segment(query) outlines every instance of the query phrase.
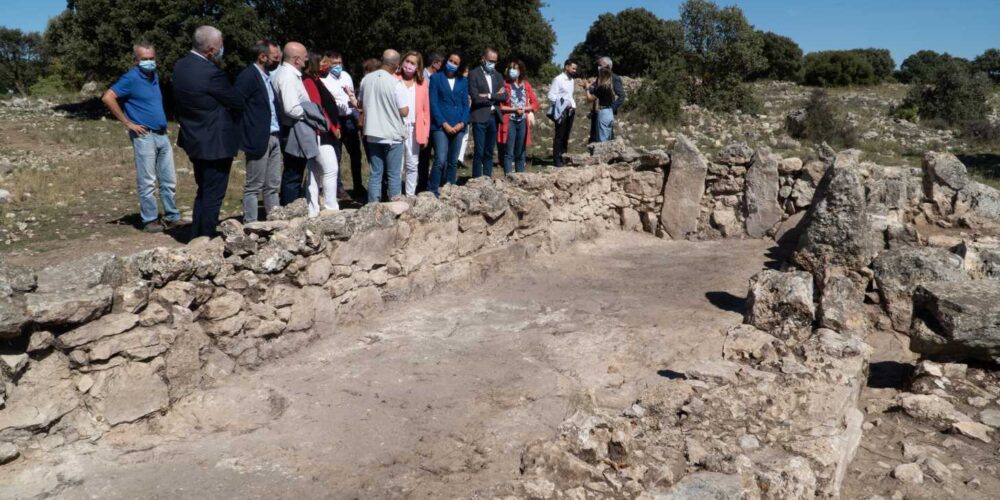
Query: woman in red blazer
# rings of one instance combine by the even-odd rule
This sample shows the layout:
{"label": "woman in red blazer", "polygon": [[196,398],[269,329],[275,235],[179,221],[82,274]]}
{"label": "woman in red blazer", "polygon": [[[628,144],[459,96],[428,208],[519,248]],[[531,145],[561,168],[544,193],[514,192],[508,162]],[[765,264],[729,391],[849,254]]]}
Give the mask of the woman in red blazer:
{"label": "woman in red blazer", "polygon": [[409,51],[402,59],[397,77],[405,87],[412,111],[404,120],[407,126],[407,132],[403,157],[403,163],[399,167],[403,169],[404,191],[406,196],[414,196],[416,191],[420,150],[427,145],[430,133],[430,113],[428,84],[423,75],[423,59],[421,53],[414,51]]}
{"label": "woman in red blazer", "polygon": [[308,161],[307,204],[309,217],[318,217],[320,210],[320,190],[322,189],[323,208],[330,210],[338,210],[337,189],[339,173],[339,163],[334,146],[340,139],[339,120],[339,112],[334,98],[321,81],[324,76],[320,63],[322,58],[319,53],[310,54],[308,62],[303,72],[303,84],[311,101],[320,107],[330,126],[325,130],[317,130],[317,139],[319,146],[319,156]]}
{"label": "woman in red blazer", "polygon": [[517,172],[525,172],[526,152],[527,146],[531,144],[530,130],[534,115],[539,110],[539,102],[531,85],[526,78],[524,62],[515,59],[509,65],[506,72],[507,79],[505,85],[509,98],[501,107],[503,114],[503,120],[498,130],[498,143],[505,145],[505,153],[503,157],[503,166],[505,174],[510,174],[515,166]]}

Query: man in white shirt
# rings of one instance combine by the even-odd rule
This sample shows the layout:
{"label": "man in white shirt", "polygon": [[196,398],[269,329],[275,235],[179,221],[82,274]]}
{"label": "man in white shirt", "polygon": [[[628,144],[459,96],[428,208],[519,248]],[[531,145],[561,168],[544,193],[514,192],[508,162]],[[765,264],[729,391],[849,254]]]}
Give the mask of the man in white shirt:
{"label": "man in white shirt", "polygon": [[574,97],[574,80],[577,70],[577,65],[572,59],[567,59],[564,64],[564,71],[554,78],[551,84],[548,96],[550,103],[549,118],[555,122],[555,130],[553,140],[553,160],[556,167],[560,167],[564,165],[563,155],[567,152],[569,139],[571,134],[575,115],[576,105]]}
{"label": "man in white shirt", "polygon": [[352,196],[356,201],[363,202],[367,197],[366,190],[361,181],[361,147],[358,120],[359,114],[356,104],[354,83],[352,77],[344,68],[342,55],[335,51],[327,51],[321,63],[321,71],[324,65],[329,64],[329,73],[322,80],[325,86],[330,92],[334,98],[338,107],[341,138],[334,146],[338,158],[342,158],[342,148],[346,147],[351,163]]}
{"label": "man in white shirt", "polygon": [[[278,108],[280,128],[280,140],[283,152],[292,126],[304,117],[301,103],[310,99],[302,82],[302,71],[307,61],[307,51],[305,46],[297,42],[287,42],[283,50],[283,63],[270,75]],[[280,192],[280,205],[285,206],[306,195],[303,188],[304,173],[308,160],[283,153],[283,168]]]}

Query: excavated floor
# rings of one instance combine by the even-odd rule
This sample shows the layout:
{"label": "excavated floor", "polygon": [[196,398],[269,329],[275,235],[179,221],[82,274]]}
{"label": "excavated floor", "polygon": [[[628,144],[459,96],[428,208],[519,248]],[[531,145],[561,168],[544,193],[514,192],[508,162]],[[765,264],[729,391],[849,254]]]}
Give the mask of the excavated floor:
{"label": "excavated floor", "polygon": [[350,326],[317,331],[321,338],[301,352],[250,372],[235,375],[220,385],[179,401],[167,415],[113,430],[98,441],[29,452],[0,471],[0,497],[121,498],[465,498],[517,476],[520,453],[531,440],[554,437],[558,425],[579,407],[625,408],[641,390],[698,361],[720,357],[725,328],[740,321],[748,278],[766,266],[773,244],[762,241],[670,242],[635,233],[614,233],[555,255],[518,263],[481,285],[388,306],[379,316]]}

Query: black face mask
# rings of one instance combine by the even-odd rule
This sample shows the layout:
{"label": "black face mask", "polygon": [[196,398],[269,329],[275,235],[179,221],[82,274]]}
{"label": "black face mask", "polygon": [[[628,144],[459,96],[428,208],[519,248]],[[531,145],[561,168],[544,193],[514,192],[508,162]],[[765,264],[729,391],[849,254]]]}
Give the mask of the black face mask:
{"label": "black face mask", "polygon": [[280,64],[280,60],[279,62],[271,62],[265,63],[264,67],[266,71],[270,72],[276,70]]}

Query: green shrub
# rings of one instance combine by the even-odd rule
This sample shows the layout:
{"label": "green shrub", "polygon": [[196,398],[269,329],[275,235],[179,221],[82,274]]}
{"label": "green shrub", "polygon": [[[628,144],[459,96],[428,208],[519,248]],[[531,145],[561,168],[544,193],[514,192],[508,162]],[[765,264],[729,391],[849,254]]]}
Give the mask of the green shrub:
{"label": "green shrub", "polygon": [[991,88],[988,78],[982,73],[969,71],[968,66],[956,61],[947,61],[939,66],[927,80],[915,83],[911,88],[903,105],[917,107],[919,116],[926,124],[928,120],[936,120],[946,125],[957,126],[984,119],[990,110],[987,101]]}
{"label": "green shrub", "polygon": [[770,32],[758,32],[763,42],[763,54],[767,62],[766,68],[752,75],[752,79],[766,79],[786,81],[798,81],[801,77],[801,73],[803,61],[803,52],[797,43],[790,38]]}
{"label": "green shrub", "polygon": [[543,83],[548,84],[557,76],[562,72],[562,67],[556,64],[550,62],[543,65],[537,70],[534,81],[538,84],[542,84]]}
{"label": "green shrub", "polygon": [[973,64],[975,70],[985,73],[994,83],[1000,83],[1000,50],[994,48],[987,50],[982,54],[974,59]]}
{"label": "green shrub", "polygon": [[38,97],[49,97],[62,95],[72,91],[71,86],[58,74],[53,74],[38,79],[35,83],[30,86],[29,91],[30,95]]}
{"label": "green shrub", "polygon": [[683,60],[677,57],[660,63],[646,75],[638,89],[626,100],[625,111],[634,111],[650,122],[661,124],[675,123],[680,117],[681,109],[687,89],[687,77]]}
{"label": "green shrub", "polygon": [[946,53],[941,54],[930,50],[921,50],[907,57],[901,64],[900,69],[896,74],[896,79],[903,83],[912,83],[929,79],[942,65],[946,64],[950,61],[957,61],[961,64],[970,65],[969,61],[961,58],[954,57]]}
{"label": "green shrub", "polygon": [[797,138],[810,140],[816,143],[825,142],[835,147],[844,147],[848,148],[856,146],[858,142],[858,136],[856,128],[843,116],[837,112],[828,94],[822,90],[816,90],[811,95],[806,105],[804,122],[796,130],[789,126],[789,133]]}
{"label": "green shrub", "polygon": [[870,61],[860,53],[852,51],[822,51],[807,54],[804,59],[804,72],[803,81],[808,85],[829,87],[830,86],[871,85],[878,83],[876,72]]}
{"label": "green shrub", "polygon": [[961,136],[976,143],[992,145],[996,145],[1000,144],[1000,123],[996,123],[986,119],[970,120],[961,126]]}

